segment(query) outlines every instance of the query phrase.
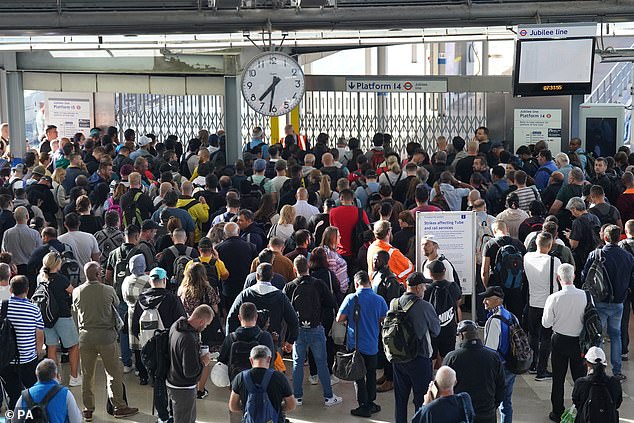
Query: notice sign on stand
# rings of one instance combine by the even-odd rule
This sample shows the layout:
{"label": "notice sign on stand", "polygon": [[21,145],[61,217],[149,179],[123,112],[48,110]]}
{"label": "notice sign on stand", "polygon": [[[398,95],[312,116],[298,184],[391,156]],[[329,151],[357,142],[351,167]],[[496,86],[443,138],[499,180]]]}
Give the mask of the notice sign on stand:
{"label": "notice sign on stand", "polygon": [[514,152],[519,146],[523,145],[534,144],[542,140],[546,142],[553,156],[561,151],[562,123],[562,117],[561,109],[514,109]]}
{"label": "notice sign on stand", "polygon": [[[443,255],[451,262],[458,274],[463,295],[469,295],[473,293],[475,284],[475,245],[476,227],[475,216],[474,212],[451,211],[447,212],[417,212],[416,217],[416,269],[422,272],[422,264],[425,259],[422,248],[423,238],[427,235],[432,235],[439,246],[438,254]],[[451,275],[445,277],[451,280]]]}
{"label": "notice sign on stand", "polygon": [[63,93],[53,93],[47,96],[46,115],[46,125],[53,125],[57,126],[60,138],[63,137],[72,138],[76,133],[80,132],[88,137],[92,124],[92,94],[69,94],[65,97]]}

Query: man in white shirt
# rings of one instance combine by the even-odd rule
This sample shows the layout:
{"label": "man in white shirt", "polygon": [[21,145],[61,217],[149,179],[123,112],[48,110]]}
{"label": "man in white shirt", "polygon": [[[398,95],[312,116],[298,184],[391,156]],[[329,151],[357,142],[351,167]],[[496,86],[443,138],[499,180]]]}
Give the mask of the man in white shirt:
{"label": "man in white shirt", "polygon": [[11,276],[11,270],[9,265],[5,263],[0,263],[0,301],[8,300],[11,295],[10,290],[9,283]]}
{"label": "man in white shirt", "polygon": [[579,339],[583,326],[583,316],[587,301],[592,301],[590,296],[585,292],[575,287],[573,283],[575,276],[574,267],[564,262],[557,271],[557,277],[562,287],[560,291],[554,293],[546,299],[542,321],[542,325],[553,330],[551,359],[553,376],[551,396],[552,410],[548,417],[553,421],[559,421],[564,411],[564,383],[569,363],[571,370],[573,381],[583,376],[586,372],[580,348]]}
{"label": "man in white shirt", "polygon": [[291,178],[286,176],[287,162],[283,159],[278,159],[275,163],[275,169],[276,175],[271,181],[271,192],[277,195],[280,191],[285,182]]}
{"label": "man in white shirt", "polygon": [[538,233],[536,240],[538,251],[527,253],[524,257],[524,269],[528,283],[529,295],[529,308],[528,312],[529,336],[530,345],[534,352],[533,357],[533,362],[529,370],[530,374],[537,374],[535,380],[540,381],[551,379],[553,375],[547,371],[548,360],[550,352],[550,340],[552,333],[551,328],[544,328],[541,323],[544,307],[547,297],[558,289],[556,273],[561,263],[560,259],[548,254],[552,246],[553,238],[551,234],[547,232]]}
{"label": "man in white shirt", "polygon": [[296,197],[296,204],[293,206],[295,210],[297,216],[301,216],[305,217],[307,221],[314,215],[318,214],[319,210],[317,207],[313,206],[308,203],[308,191],[302,187],[297,190]]}

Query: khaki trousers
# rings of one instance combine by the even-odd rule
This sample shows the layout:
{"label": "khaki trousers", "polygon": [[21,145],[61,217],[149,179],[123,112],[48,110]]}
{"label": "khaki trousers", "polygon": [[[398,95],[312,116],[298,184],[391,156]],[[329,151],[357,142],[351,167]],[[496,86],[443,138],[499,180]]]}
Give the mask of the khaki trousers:
{"label": "khaki trousers", "polygon": [[87,343],[80,343],[81,370],[83,374],[82,395],[85,410],[95,411],[94,385],[96,366],[98,356],[101,356],[107,379],[107,383],[108,395],[116,409],[123,408],[127,406],[123,396],[123,371],[122,364],[119,358],[119,347],[116,342],[110,344],[98,345]]}

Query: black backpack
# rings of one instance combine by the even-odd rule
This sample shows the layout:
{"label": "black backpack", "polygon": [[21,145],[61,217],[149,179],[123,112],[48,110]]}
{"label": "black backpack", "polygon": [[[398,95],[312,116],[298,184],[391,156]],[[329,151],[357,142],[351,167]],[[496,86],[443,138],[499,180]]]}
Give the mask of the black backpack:
{"label": "black backpack", "polygon": [[377,286],[376,293],[383,298],[388,305],[395,298],[399,298],[403,294],[404,290],[403,285],[399,283],[395,276],[393,274],[384,279],[381,274],[378,270],[373,276],[372,279],[376,277],[380,277],[380,280]]}
{"label": "black backpack", "polygon": [[300,327],[305,328],[317,327],[321,322],[321,309],[319,292],[313,280],[301,278],[294,291],[291,299],[291,303],[298,317]]}
{"label": "black backpack", "polygon": [[500,282],[503,287],[507,289],[519,289],[522,284],[524,271],[523,256],[521,252],[513,244],[502,245],[504,246],[498,244],[499,248],[495,260],[495,272],[498,276]]}
{"label": "black backpack", "polygon": [[191,153],[185,155],[180,164],[179,169],[181,175],[185,178],[189,179],[193,176],[189,168],[188,164],[188,160],[195,155],[197,155],[197,153],[193,153],[189,152]]}
{"label": "black backpack", "polygon": [[618,423],[619,421],[618,414],[613,400],[605,382],[597,381],[593,381],[591,384],[588,397],[580,412],[582,419],[581,421],[588,423]]}
{"label": "black backpack", "polygon": [[443,327],[456,322],[456,311],[455,309],[456,305],[454,301],[451,301],[448,284],[444,284],[433,283],[429,288],[430,293],[428,302],[429,301],[434,308],[439,319],[441,327]]}
{"label": "black backpack", "polygon": [[19,353],[15,329],[11,321],[7,318],[8,310],[9,300],[3,300],[0,309],[0,343],[3,347],[0,350],[0,372],[14,360],[19,360]]}
{"label": "black backpack", "polygon": [[245,340],[239,339],[236,332],[229,334],[231,342],[228,367],[229,367],[229,376],[230,380],[233,380],[237,374],[252,367],[249,359],[251,350],[255,346],[261,345],[260,338],[264,331],[261,329],[257,336],[249,340]]}
{"label": "black backpack", "polygon": [[170,364],[169,330],[170,329],[156,330],[154,335],[143,347],[141,351],[141,359],[146,369],[153,373],[157,379],[164,380],[167,376]]}
{"label": "black backpack", "polygon": [[217,260],[213,259],[209,262],[204,262],[199,259],[201,258],[195,258],[192,262],[198,263],[202,263],[205,269],[207,278],[210,285],[217,293],[220,293],[221,286],[220,285],[220,277],[219,277],[216,265],[216,261]]}
{"label": "black backpack", "polygon": [[593,303],[590,291],[585,291],[587,302],[584,310],[583,319],[583,326],[579,338],[581,353],[584,354],[593,346],[599,346],[602,341],[602,324],[597,310]]}
{"label": "black backpack", "polygon": [[353,229],[352,234],[351,240],[352,244],[352,251],[358,251],[363,245],[363,233],[368,230],[368,226],[365,222],[363,218],[363,208],[358,208],[358,219]]}
{"label": "black backpack", "polygon": [[268,179],[265,177],[259,182],[261,183],[255,183],[252,175],[246,179],[251,183],[251,187],[252,191],[257,191],[262,195],[266,194],[265,193],[265,185],[267,181],[268,183]]}
{"label": "black backpack", "polygon": [[128,252],[124,258],[122,255],[122,251],[123,245],[116,250],[114,254],[116,254],[119,256],[114,268],[113,280],[113,284],[118,294],[121,294],[121,287],[124,279],[131,274],[129,268],[129,262],[132,257],[137,254],[141,253],[139,249],[136,246],[131,248]]}
{"label": "black backpack", "polygon": [[50,421],[48,413],[47,406],[52,399],[62,390],[62,386],[58,384],[54,384],[48,391],[39,403],[35,403],[28,389],[24,390],[21,395],[22,401],[26,408],[26,418],[24,418],[23,422],[41,423],[49,423]]}
{"label": "black backpack", "polygon": [[589,291],[596,300],[600,302],[613,302],[614,294],[612,285],[604,265],[605,259],[603,256],[601,247],[595,251],[595,257],[587,273],[585,281],[583,281],[582,289]]}
{"label": "black backpack", "polygon": [[59,317],[59,306],[55,297],[52,293],[50,287],[50,283],[53,281],[40,281],[31,298],[31,302],[37,306],[42,316],[45,328],[53,328]]}

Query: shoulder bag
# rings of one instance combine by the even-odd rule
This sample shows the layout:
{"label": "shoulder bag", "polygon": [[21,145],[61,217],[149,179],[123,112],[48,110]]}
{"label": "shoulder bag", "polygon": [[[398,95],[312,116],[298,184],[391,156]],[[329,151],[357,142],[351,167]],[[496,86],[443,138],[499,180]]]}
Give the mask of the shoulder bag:
{"label": "shoulder bag", "polygon": [[333,366],[333,374],[340,379],[348,381],[356,381],[365,378],[366,374],[366,367],[362,356],[358,349],[358,336],[360,309],[358,295],[355,298],[353,317],[355,324],[355,348],[351,353],[343,352],[337,352],[335,358],[335,362]]}

